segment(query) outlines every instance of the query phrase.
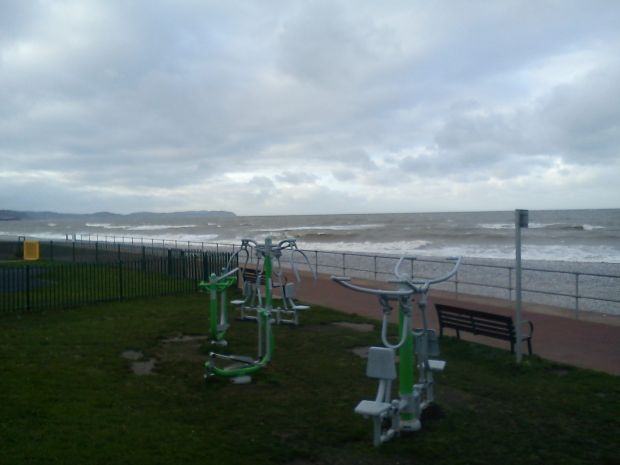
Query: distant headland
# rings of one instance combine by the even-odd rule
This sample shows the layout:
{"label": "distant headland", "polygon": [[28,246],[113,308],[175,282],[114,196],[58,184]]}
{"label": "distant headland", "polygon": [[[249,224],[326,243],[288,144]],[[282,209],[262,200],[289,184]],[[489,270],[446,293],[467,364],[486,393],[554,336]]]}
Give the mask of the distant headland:
{"label": "distant headland", "polygon": [[46,211],[39,212],[29,211],[0,210],[0,221],[37,220],[69,219],[73,218],[78,219],[109,219],[122,218],[137,219],[146,221],[159,219],[192,218],[234,217],[237,214],[227,211],[210,211],[206,210],[194,211],[172,212],[137,212],[126,214],[122,214],[107,212],[99,212],[78,214],[76,213],[62,213]]}

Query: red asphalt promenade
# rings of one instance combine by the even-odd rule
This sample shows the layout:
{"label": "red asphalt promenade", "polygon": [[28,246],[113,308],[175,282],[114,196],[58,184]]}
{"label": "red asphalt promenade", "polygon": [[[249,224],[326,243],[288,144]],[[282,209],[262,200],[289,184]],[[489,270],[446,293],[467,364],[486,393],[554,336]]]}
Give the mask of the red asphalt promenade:
{"label": "red asphalt promenade", "polygon": [[[581,312],[578,320],[570,310],[523,303],[523,319],[532,321],[534,325],[534,332],[532,340],[533,353],[548,360],[609,373],[615,375],[620,375],[620,316],[610,316]],[[300,301],[310,304],[320,305],[347,313],[352,313],[376,319],[382,318],[377,297],[346,289],[329,279],[329,276],[319,276],[314,286],[311,279],[304,279],[304,283],[298,291],[298,297]],[[514,316],[515,303],[504,300],[465,295],[456,296],[452,293],[433,291],[429,294],[428,319],[430,327],[438,330],[437,315],[433,306],[434,302],[493,313]],[[509,350],[509,342],[461,333],[462,339],[490,345]],[[353,279],[353,281],[369,287],[386,288],[390,284]],[[414,325],[420,326],[419,312],[414,312]],[[454,331],[446,328],[445,335],[455,335]],[[523,349],[524,358],[527,353],[527,348],[525,343]],[[392,315],[393,320],[397,318],[396,310]]]}

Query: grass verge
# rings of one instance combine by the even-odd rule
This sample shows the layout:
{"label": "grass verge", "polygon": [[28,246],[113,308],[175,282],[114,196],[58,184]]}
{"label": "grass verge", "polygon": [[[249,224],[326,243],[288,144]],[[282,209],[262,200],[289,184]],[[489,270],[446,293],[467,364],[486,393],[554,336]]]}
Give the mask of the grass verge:
{"label": "grass verge", "polygon": [[[330,324],[339,321],[369,322],[360,318],[317,307],[303,315],[303,327],[276,327],[276,348],[273,362],[256,376],[252,385],[233,385],[225,380],[203,380],[203,364],[211,347],[202,339],[167,340],[183,335],[206,335],[208,330],[208,295],[137,300],[0,318],[0,463],[5,464],[179,464],[399,464],[618,464],[617,440],[620,435],[620,386],[615,376],[549,363],[533,356],[517,367],[508,352],[448,338],[442,340],[442,357],[448,361],[447,370],[436,377],[437,404],[426,412],[421,432],[392,441],[375,450],[371,444],[371,422],[352,413],[359,399],[371,399],[377,386],[364,376],[365,362],[351,351],[355,347],[380,344],[378,325],[373,332],[364,333]],[[231,353],[253,355],[255,350],[256,324],[234,321],[228,335]],[[156,358],[154,373],[137,377],[121,354],[127,350],[140,351],[145,359]]]}

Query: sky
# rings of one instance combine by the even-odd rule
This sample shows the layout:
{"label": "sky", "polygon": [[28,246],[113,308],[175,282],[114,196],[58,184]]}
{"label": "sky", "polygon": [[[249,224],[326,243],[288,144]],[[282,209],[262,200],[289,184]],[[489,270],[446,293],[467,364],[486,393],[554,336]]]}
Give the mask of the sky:
{"label": "sky", "polygon": [[604,1],[481,1],[259,0],[252,1],[0,0],[0,209],[41,210],[82,213],[105,210],[121,213],[140,211],[226,210],[242,215],[256,215],[595,208],[620,208],[620,1]]}

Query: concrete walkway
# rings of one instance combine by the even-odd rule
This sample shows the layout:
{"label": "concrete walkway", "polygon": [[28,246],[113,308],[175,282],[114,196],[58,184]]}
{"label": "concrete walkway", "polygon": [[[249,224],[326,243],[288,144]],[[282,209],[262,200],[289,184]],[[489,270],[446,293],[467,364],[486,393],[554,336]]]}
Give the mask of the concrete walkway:
{"label": "concrete walkway", "polygon": [[[607,316],[582,312],[577,320],[570,310],[523,303],[523,319],[532,321],[534,325],[534,332],[532,340],[533,352],[545,359],[566,364],[605,372],[620,376],[620,316]],[[310,279],[306,279],[298,292],[299,300],[306,303],[324,306],[348,313],[353,313],[376,319],[382,319],[377,297],[348,290],[330,280],[328,276],[320,276],[313,286]],[[429,298],[428,317],[430,327],[438,329],[436,312],[432,304],[436,302],[505,315],[514,315],[514,303],[504,300],[461,295],[457,297],[452,293],[432,291]],[[461,333],[463,339],[502,348],[509,350],[509,342]],[[385,288],[390,284],[359,280],[353,281],[370,287]],[[414,325],[419,325],[419,314],[414,315]],[[397,319],[397,312],[393,312],[392,319]],[[523,353],[527,355],[527,348],[524,343]],[[450,335],[455,333],[448,329],[445,334]]]}

